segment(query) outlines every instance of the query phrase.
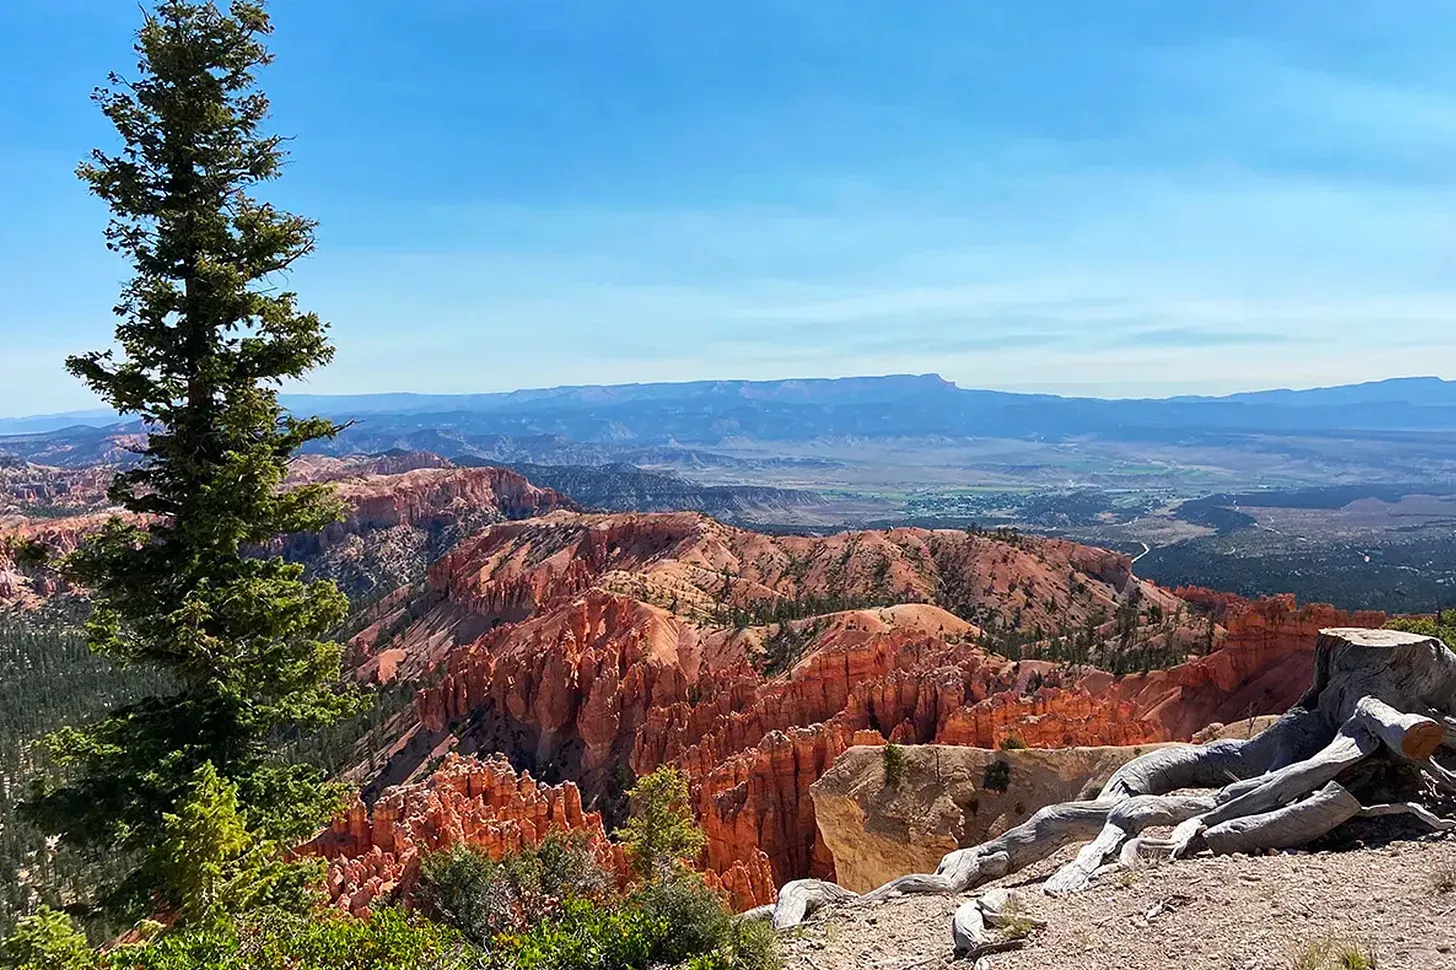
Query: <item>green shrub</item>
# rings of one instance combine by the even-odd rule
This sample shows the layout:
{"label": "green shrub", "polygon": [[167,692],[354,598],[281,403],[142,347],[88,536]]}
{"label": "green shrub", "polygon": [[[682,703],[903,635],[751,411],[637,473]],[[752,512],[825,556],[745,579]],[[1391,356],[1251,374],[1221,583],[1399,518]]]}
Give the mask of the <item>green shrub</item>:
{"label": "green shrub", "polygon": [[394,909],[380,909],[367,920],[331,914],[298,915],[277,910],[259,911],[238,922],[224,923],[166,934],[153,943],[119,947],[109,955],[105,970],[365,970],[482,970],[482,956],[451,930]]}
{"label": "green shrub", "polygon": [[762,924],[747,924],[734,918],[701,882],[693,877],[680,877],[648,884],[611,907],[595,906],[581,899],[566,903],[558,917],[535,925],[525,933],[504,940],[504,954],[518,970],[646,970],[650,967],[684,965],[700,970],[775,970],[780,964],[772,930]]}
{"label": "green shrub", "polygon": [[999,745],[1000,749],[1006,751],[1026,749],[1028,744],[1018,735],[1014,733],[1010,733],[1003,737]]}
{"label": "green shrub", "polygon": [[1011,767],[1009,763],[999,759],[987,765],[983,774],[982,786],[984,789],[1003,793],[1007,791],[1010,785]]}
{"label": "green shrub", "polygon": [[686,773],[678,769],[664,766],[640,778],[628,793],[631,816],[621,831],[621,840],[635,871],[644,878],[659,879],[669,877],[680,869],[683,861],[694,858],[702,849],[706,841],[692,814]]}
{"label": "green shrub", "polygon": [[1327,939],[1309,943],[1292,961],[1292,970],[1376,970],[1378,963],[1373,950],[1363,946],[1333,939]]}
{"label": "green shrub", "polygon": [[216,922],[252,909],[277,908],[299,913],[309,908],[309,884],[322,876],[320,860],[286,861],[280,849],[250,832],[240,811],[236,785],[220,777],[211,762],[206,762],[194,772],[191,790],[178,804],[176,812],[163,814],[164,841],[155,852],[163,894],[179,924]]}
{"label": "green shrub", "polygon": [[537,845],[494,861],[473,848],[459,846],[427,857],[423,864],[417,897],[425,914],[457,930],[478,946],[489,947],[500,934],[520,931],[556,915],[566,902],[579,899],[595,903],[604,901],[613,888],[613,878],[597,861],[583,833],[553,834]]}
{"label": "green shrub", "polygon": [[885,788],[898,789],[904,778],[906,763],[904,752],[900,746],[892,742],[885,745],[882,750],[882,762]]}
{"label": "green shrub", "polygon": [[37,912],[18,920],[13,933],[0,943],[0,966],[10,970],[88,970],[95,965],[95,959],[85,937],[65,914],[41,906]]}

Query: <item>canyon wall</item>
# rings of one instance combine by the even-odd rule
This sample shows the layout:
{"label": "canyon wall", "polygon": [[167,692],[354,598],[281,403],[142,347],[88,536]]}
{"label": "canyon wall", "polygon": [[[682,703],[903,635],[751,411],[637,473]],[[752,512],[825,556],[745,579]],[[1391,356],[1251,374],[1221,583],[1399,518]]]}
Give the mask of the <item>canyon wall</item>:
{"label": "canyon wall", "polygon": [[[537,487],[515,472],[499,467],[454,468],[445,460],[426,453],[405,453],[371,458],[342,459],[303,455],[290,467],[289,485],[330,482],[344,507],[343,519],[316,533],[287,537],[270,544],[269,551],[309,565],[311,575],[335,580],[358,602],[423,578],[427,565],[465,536],[495,523],[576,508],[569,498],[553,490]],[[25,567],[16,552],[31,542],[54,558],[68,553],[107,520],[104,488],[110,469],[38,469],[34,466],[17,466],[0,475],[0,605],[36,606],[66,586],[56,573]],[[53,503],[45,516],[23,511],[39,500]],[[54,507],[75,513],[56,516]]]}
{"label": "canyon wall", "polygon": [[[348,515],[319,535],[282,540],[276,548],[345,584],[357,596],[381,594],[361,616],[351,652],[360,681],[421,683],[412,714],[400,716],[386,750],[350,775],[381,797],[372,814],[359,806],[332,829],[331,886],[344,908],[366,907],[384,891],[407,886],[418,852],[461,839],[501,852],[556,824],[602,831],[619,820],[631,778],[666,764],[686,769],[708,844],[701,864],[740,905],[763,901],[774,886],[797,876],[833,876],[836,857],[819,833],[813,787],[851,746],[885,742],[996,747],[1128,746],[1191,738],[1211,722],[1233,722],[1287,709],[1310,679],[1315,634],[1323,626],[1379,626],[1386,617],[1275,598],[1255,602],[1199,589],[1168,591],[1135,576],[1129,556],[1060,540],[969,530],[889,529],[816,536],[773,536],[737,529],[695,513],[583,514],[563,496],[501,468],[452,468],[430,455],[400,454],[362,462],[317,458],[300,462],[292,481],[336,481]],[[35,602],[56,591],[54,576],[25,569],[15,552],[34,538],[55,554],[70,550],[103,516],[0,520],[0,601]],[[1074,639],[1091,652],[1142,651],[1144,670],[1120,675],[1064,660],[1028,659]],[[503,767],[429,770],[446,753],[502,752],[516,768],[507,781]]]}
{"label": "canyon wall", "polygon": [[[419,726],[431,743],[396,752],[386,770],[408,778],[411,759],[442,748],[505,751],[515,764],[579,783],[587,796],[609,806],[621,787],[623,766],[636,776],[668,763],[688,771],[712,871],[725,872],[767,854],[775,881],[833,873],[833,855],[818,837],[811,787],[849,746],[874,739],[995,748],[1012,737],[1029,746],[1134,745],[1188,738],[1212,721],[1230,721],[1285,709],[1306,682],[1315,633],[1321,625],[1380,625],[1385,617],[1296,604],[1288,598],[1219,601],[1210,639],[1203,600],[1184,600],[1134,576],[1127,556],[1056,540],[944,530],[899,529],[818,537],[760,535],[691,514],[584,515],[559,512],[541,518],[497,525],[459,544],[430,569],[424,600],[397,603],[392,635],[361,638],[361,675],[369,676],[371,657],[388,654],[391,671],[440,679],[416,697]],[[982,649],[985,627],[1054,633],[1071,629],[1100,643],[1151,644],[1184,662],[1123,676],[1064,662],[1011,659]],[[1116,616],[1134,609],[1131,628]]]}

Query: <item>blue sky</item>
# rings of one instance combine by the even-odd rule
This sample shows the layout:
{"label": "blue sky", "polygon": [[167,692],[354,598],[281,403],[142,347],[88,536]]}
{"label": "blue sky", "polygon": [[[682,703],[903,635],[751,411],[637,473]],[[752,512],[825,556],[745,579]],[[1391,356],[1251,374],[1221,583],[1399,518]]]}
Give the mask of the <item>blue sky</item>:
{"label": "blue sky", "polygon": [[[319,251],[289,281],[332,324],[339,357],[307,387],[315,392],[478,391],[571,383],[936,371],[965,386],[1119,395],[1206,393],[1456,371],[1456,4],[1444,2],[1225,0],[1054,2],[768,0],[292,0],[275,4],[277,64],[265,73],[277,130],[294,136],[292,163],[270,197],[320,220]],[[109,69],[128,70],[137,7],[121,0],[4,0],[0,27],[0,416],[88,406],[89,395],[59,368],[64,353],[106,344],[121,268],[101,244],[105,213],[71,175],[77,159],[112,136],[86,95]]]}

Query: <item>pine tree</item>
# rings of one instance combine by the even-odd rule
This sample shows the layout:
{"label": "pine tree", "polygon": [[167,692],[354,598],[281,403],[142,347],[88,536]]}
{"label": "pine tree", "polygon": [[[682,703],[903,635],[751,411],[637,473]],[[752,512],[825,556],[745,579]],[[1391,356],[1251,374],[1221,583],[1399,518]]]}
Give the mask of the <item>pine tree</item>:
{"label": "pine tree", "polygon": [[321,487],[281,488],[288,459],[302,444],[337,432],[326,419],[294,419],[277,402],[277,386],[329,361],[333,352],[318,316],[298,310],[295,294],[277,288],[277,276],[313,249],[313,223],[250,196],[250,189],[280,174],[282,138],[262,132],[269,102],[256,86],[255,71],[272,60],[262,40],[272,29],[262,4],[237,0],[224,12],[215,3],[166,0],[146,15],[136,40],[137,76],[127,81],[115,75],[93,97],[122,138],[118,155],[96,151],[77,173],[112,210],[107,247],[126,256],[135,272],[116,305],[118,354],[106,350],[72,357],[67,367],[120,413],[140,416],[148,433],[140,464],[114,478],[109,497],[126,510],[67,560],[66,569],[94,595],[88,634],[90,648],[119,662],[163,670],[175,689],[114,710],[98,723],[62,731],[48,739],[63,773],[28,802],[27,812],[67,844],[136,863],[106,900],[115,912],[141,911],[165,879],[166,818],[193,789],[196,773],[207,764],[237,792],[241,814],[262,839],[293,839],[320,823],[337,797],[313,770],[279,760],[276,742],[286,734],[329,722],[351,709],[353,697],[340,686],[340,646],[328,638],[346,614],[346,600],[332,583],[304,581],[300,567],[259,553],[277,535],[320,528],[338,517],[337,506]]}
{"label": "pine tree", "polygon": [[96,965],[92,952],[85,937],[65,914],[42,905],[34,914],[20,919],[13,934],[0,942],[0,966],[8,970],[89,970]]}
{"label": "pine tree", "polygon": [[621,837],[631,864],[640,876],[650,879],[664,878],[676,871],[683,861],[694,858],[705,844],[705,836],[693,819],[686,773],[678,769],[664,766],[640,778],[628,793],[631,817],[622,830]]}
{"label": "pine tree", "polygon": [[307,909],[307,882],[322,875],[315,860],[287,861],[274,845],[260,839],[248,829],[239,808],[237,788],[219,777],[211,763],[206,763],[194,773],[192,790],[175,812],[163,815],[165,838],[159,849],[163,902],[178,921],[190,924],[215,924],[231,916],[269,905],[296,911]]}

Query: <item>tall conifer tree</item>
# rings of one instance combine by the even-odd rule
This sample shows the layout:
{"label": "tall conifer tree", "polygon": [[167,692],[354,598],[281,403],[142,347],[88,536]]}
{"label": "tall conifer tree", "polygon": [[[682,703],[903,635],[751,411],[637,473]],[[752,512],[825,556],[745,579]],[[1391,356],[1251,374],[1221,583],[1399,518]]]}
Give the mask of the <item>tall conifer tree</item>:
{"label": "tall conifer tree", "polygon": [[264,839],[288,839],[308,831],[327,813],[332,794],[316,771],[275,757],[277,738],[340,717],[353,703],[340,684],[340,647],[329,638],[346,613],[346,600],[331,582],[306,582],[299,566],[259,553],[278,535],[321,528],[338,516],[336,505],[322,487],[281,488],[289,458],[303,444],[338,431],[328,420],[292,418],[278,404],[276,387],[329,361],[333,352],[318,316],[299,310],[293,293],[277,289],[278,275],[314,248],[313,221],[281,211],[249,193],[281,172],[282,138],[263,132],[269,102],[256,85],[255,71],[272,60],[263,42],[272,27],[261,3],[163,1],[147,14],[136,38],[137,75],[128,81],[114,74],[93,98],[122,138],[118,155],[97,150],[77,173],[111,209],[107,246],[126,257],[135,273],[116,306],[118,348],[72,357],[67,367],[121,413],[141,417],[148,433],[139,465],[115,477],[109,496],[132,515],[114,519],[65,563],[95,598],[88,631],[91,648],[125,665],[148,665],[169,673],[173,691],[116,709],[101,721],[52,736],[63,774],[29,801],[27,811],[67,844],[128,861],[127,873],[107,898],[120,912],[146,907],[156,889],[166,890],[165,819],[192,791],[193,780],[207,765],[236,790],[245,823]]}

